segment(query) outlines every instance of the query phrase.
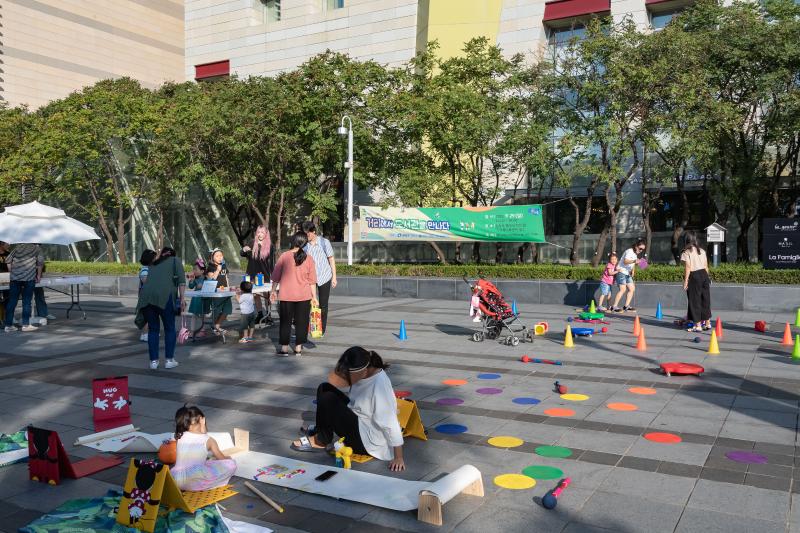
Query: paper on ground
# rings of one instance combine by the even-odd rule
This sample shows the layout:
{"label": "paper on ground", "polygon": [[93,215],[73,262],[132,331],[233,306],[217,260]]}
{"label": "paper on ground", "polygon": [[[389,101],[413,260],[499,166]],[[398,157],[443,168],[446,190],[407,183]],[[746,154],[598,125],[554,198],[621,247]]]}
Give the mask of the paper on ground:
{"label": "paper on ground", "polygon": [[233,520],[228,518],[223,515],[221,510],[217,505],[217,509],[225,525],[230,533],[273,533],[271,529],[246,522]]}
{"label": "paper on ground", "polygon": [[[265,483],[345,500],[353,501],[399,511],[409,511],[418,509],[419,493],[424,490],[434,492],[444,504],[473,482],[480,478],[480,473],[474,466],[466,465],[435,482],[407,480],[355,470],[346,470],[327,465],[309,463],[274,455],[250,451],[238,453],[233,456],[237,463],[236,476]],[[290,473],[297,470],[304,470],[304,473],[280,477],[274,473],[276,469],[268,470],[266,475],[258,471],[263,468],[278,465],[286,469],[283,473]],[[328,470],[334,470],[338,473],[323,483],[314,479]]]}
{"label": "paper on ground", "polygon": [[10,465],[15,463],[20,462],[28,458],[29,454],[28,447],[21,449],[0,453],[0,467]]}
{"label": "paper on ground", "polygon": [[[103,452],[116,453],[156,453],[163,442],[173,439],[174,433],[152,434],[136,431],[131,424],[114,430],[92,434],[78,439],[77,443]],[[225,449],[233,446],[232,437],[227,433],[209,433],[218,442],[220,449]]]}

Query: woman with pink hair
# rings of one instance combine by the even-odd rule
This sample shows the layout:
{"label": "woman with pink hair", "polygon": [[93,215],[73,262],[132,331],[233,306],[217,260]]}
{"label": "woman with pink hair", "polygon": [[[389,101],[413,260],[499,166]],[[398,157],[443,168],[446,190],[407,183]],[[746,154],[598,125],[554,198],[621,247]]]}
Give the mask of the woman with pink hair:
{"label": "woman with pink hair", "polygon": [[[251,281],[255,284],[257,275],[262,273],[265,283],[269,281],[271,275],[275,264],[275,255],[269,232],[263,225],[259,225],[256,230],[252,247],[245,245],[241,250],[241,256],[248,259],[246,272],[250,277]],[[267,325],[272,325],[272,320],[269,315],[269,304],[261,294],[256,294],[255,299],[257,312],[256,323],[260,323],[266,314]]]}

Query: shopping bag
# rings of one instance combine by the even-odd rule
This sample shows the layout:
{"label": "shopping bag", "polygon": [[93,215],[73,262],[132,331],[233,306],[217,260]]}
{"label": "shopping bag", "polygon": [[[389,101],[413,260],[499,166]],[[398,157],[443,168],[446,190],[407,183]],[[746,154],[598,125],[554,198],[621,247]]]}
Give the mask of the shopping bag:
{"label": "shopping bag", "polygon": [[190,332],[186,325],[186,316],[181,314],[181,328],[178,333],[177,340],[179,344],[183,344],[187,342],[190,336]]}
{"label": "shopping bag", "polygon": [[321,313],[321,309],[317,306],[312,305],[310,314],[309,329],[309,334],[311,338],[321,338],[323,334],[322,325]]}

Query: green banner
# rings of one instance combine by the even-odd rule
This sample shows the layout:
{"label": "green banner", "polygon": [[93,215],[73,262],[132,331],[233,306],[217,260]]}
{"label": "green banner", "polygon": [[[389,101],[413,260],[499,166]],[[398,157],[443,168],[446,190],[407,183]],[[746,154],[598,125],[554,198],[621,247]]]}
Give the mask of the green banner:
{"label": "green banner", "polygon": [[541,205],[525,205],[457,208],[453,207],[437,208],[383,208],[368,206],[359,206],[359,218],[354,229],[358,241],[479,241],[502,242],[545,242]]}

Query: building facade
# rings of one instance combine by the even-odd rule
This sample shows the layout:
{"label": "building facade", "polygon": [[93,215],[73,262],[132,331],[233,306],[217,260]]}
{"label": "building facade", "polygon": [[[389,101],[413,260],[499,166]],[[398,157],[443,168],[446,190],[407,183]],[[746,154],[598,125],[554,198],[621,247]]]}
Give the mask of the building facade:
{"label": "building facade", "polygon": [[0,79],[0,98],[11,106],[26,105],[33,109],[101,80],[126,76],[139,80],[145,87],[154,88],[166,81],[183,81],[184,49],[184,8],[182,0],[4,0],[0,5],[0,21],[2,25],[2,75]]}
{"label": "building facade", "polygon": [[402,66],[429,42],[437,40],[440,46],[439,53],[445,57],[458,54],[464,43],[473,37],[486,36],[509,54],[521,53],[532,56],[560,42],[580,28],[581,21],[593,15],[610,15],[617,21],[629,15],[641,27],[663,27],[685,0],[460,0],[185,0],[186,43],[185,75],[187,80],[208,78],[223,75],[272,75],[295,68],[308,59],[326,50],[347,53],[355,59],[372,60],[391,66]]}

